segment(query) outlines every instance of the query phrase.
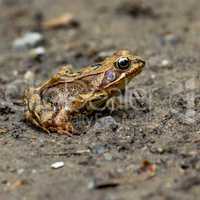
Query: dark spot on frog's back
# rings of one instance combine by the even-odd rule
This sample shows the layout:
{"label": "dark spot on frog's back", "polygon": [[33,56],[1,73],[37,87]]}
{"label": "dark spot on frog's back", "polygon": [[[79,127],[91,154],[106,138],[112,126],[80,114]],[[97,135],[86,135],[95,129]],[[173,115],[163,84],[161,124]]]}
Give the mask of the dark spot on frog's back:
{"label": "dark spot on frog's back", "polygon": [[98,63],[94,63],[96,64],[92,64],[91,67],[94,69],[96,69],[102,66],[102,64]]}

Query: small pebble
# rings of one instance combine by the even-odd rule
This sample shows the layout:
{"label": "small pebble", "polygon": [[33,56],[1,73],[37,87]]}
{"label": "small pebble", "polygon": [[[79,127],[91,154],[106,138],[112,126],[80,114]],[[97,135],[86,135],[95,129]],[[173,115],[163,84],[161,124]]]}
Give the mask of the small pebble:
{"label": "small pebble", "polygon": [[18,70],[13,70],[12,72],[13,76],[17,77],[19,74]]}
{"label": "small pebble", "polygon": [[24,79],[29,82],[34,80],[35,74],[31,71],[27,71],[24,75]]}
{"label": "small pebble", "polygon": [[161,37],[161,44],[165,45],[168,44],[175,45],[179,43],[180,41],[180,39],[176,34],[172,33],[169,32],[169,33],[162,34],[164,35]]}
{"label": "small pebble", "polygon": [[106,117],[105,117],[98,119],[94,125],[94,126],[93,128],[97,130],[106,129],[110,129],[115,130],[117,129],[119,125],[118,124],[113,117],[109,116],[108,116]]}
{"label": "small pebble", "polygon": [[163,147],[158,147],[157,150],[160,154],[164,153],[165,149],[161,148]]}
{"label": "small pebble", "polygon": [[38,173],[37,172],[37,170],[36,169],[32,169],[31,173],[34,174]]}
{"label": "small pebble", "polygon": [[119,186],[119,182],[111,180],[110,180],[95,178],[96,177],[92,178],[90,182],[88,184],[88,188],[89,190],[93,190],[96,189],[94,190],[100,189],[113,188]]}
{"label": "small pebble", "polygon": [[25,170],[22,168],[17,171],[18,175],[19,175],[23,174]]}
{"label": "small pebble", "polygon": [[26,87],[27,86],[25,81],[23,80],[18,79],[8,84],[5,91],[6,97],[6,99],[9,103],[9,100],[14,99],[21,99],[22,96]]}
{"label": "small pebble", "polygon": [[42,34],[35,32],[28,32],[24,34],[21,38],[17,38],[13,43],[13,48],[20,50],[23,50],[28,48],[32,48],[37,46],[41,44],[44,40],[44,38]]}
{"label": "small pebble", "polygon": [[42,61],[46,54],[46,49],[45,48],[40,46],[40,47],[35,48],[30,51],[30,54],[31,58],[32,58],[38,61]]}
{"label": "small pebble", "polygon": [[32,48],[31,53],[33,55],[37,55],[35,56],[40,55],[44,55],[46,52],[45,48],[41,46],[38,47],[33,49]]}
{"label": "small pebble", "polygon": [[168,59],[165,59],[161,61],[161,66],[164,67],[168,67],[172,64],[171,63]]}
{"label": "small pebble", "polygon": [[58,161],[60,162],[56,162],[51,165],[51,168],[54,169],[58,169],[64,167],[64,162],[62,161]]}
{"label": "small pebble", "polygon": [[156,77],[156,75],[157,74],[154,73],[150,74],[150,77],[153,79],[157,78]]}
{"label": "small pebble", "polygon": [[105,145],[99,144],[101,145],[96,145],[92,148],[92,152],[96,154],[96,155],[100,155],[104,153],[107,149]]}
{"label": "small pebble", "polygon": [[112,161],[113,157],[110,153],[105,153],[104,156],[105,160],[110,161]]}
{"label": "small pebble", "polygon": [[90,190],[95,189],[96,185],[96,181],[94,177],[93,179],[90,180],[88,184],[88,189]]}
{"label": "small pebble", "polygon": [[139,132],[142,133],[143,131],[143,129],[141,128],[139,128]]}

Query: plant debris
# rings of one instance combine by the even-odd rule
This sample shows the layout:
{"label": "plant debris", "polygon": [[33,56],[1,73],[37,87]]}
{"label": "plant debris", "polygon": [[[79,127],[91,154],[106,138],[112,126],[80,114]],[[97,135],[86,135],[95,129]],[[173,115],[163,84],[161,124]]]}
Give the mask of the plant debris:
{"label": "plant debris", "polygon": [[0,128],[0,135],[3,134],[8,133],[8,130],[4,128]]}
{"label": "plant debris", "polygon": [[13,190],[20,188],[28,183],[26,180],[19,180],[15,181],[11,186],[10,184],[10,189]]}
{"label": "plant debris", "polygon": [[76,19],[75,18],[73,15],[69,14],[65,14],[43,22],[42,25],[43,29],[49,30],[52,29],[56,29],[72,27],[77,27],[79,24],[78,20]]}
{"label": "plant debris", "polygon": [[138,173],[145,173],[149,175],[150,176],[154,176],[156,171],[156,165],[151,163],[150,161],[146,160],[144,160],[141,167],[139,168]]}

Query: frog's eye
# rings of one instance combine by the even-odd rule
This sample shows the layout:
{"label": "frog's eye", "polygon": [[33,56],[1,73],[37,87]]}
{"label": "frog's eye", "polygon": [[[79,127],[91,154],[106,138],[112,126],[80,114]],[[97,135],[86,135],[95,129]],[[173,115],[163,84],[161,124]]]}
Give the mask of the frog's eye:
{"label": "frog's eye", "polygon": [[115,64],[116,67],[122,70],[125,70],[129,68],[130,64],[130,60],[129,59],[125,57],[122,57],[118,59]]}

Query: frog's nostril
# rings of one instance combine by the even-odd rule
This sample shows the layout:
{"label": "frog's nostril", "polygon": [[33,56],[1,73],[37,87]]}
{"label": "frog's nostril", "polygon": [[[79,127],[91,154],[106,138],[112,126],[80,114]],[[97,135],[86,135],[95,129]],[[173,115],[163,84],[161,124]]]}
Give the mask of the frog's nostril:
{"label": "frog's nostril", "polygon": [[146,62],[142,59],[140,59],[139,62],[142,63],[143,67],[144,67]]}
{"label": "frog's nostril", "polygon": [[145,62],[142,58],[138,57],[134,59],[133,62],[134,63],[141,64],[143,68],[145,66]]}

